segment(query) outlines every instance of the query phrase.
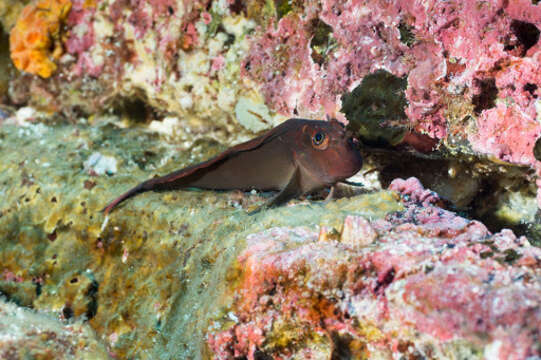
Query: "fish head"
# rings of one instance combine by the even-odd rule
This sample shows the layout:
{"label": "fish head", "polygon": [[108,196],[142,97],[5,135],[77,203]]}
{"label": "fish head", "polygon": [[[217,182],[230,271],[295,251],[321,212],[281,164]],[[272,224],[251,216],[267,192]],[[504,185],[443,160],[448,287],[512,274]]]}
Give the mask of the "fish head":
{"label": "fish head", "polygon": [[301,125],[298,136],[296,138],[298,147],[296,153],[296,159],[302,170],[306,171],[310,174],[312,178],[320,180],[322,185],[330,185],[350,177],[357,173],[362,168],[362,157],[356,145],[355,140],[346,133],[344,126],[334,119],[330,121],[307,121]]}

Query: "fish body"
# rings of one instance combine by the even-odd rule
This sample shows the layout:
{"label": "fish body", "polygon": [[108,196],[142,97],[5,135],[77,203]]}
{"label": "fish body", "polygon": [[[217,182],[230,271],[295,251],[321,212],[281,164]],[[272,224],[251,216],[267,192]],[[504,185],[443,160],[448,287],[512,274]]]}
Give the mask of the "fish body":
{"label": "fish body", "polygon": [[355,174],[362,166],[362,158],[352,139],[347,137],[343,126],[336,121],[326,121],[299,119],[290,119],[265,133],[249,141],[234,146],[213,158],[204,162],[181,169],[161,177],[152,178],[141,183],[111,202],[102,210],[107,214],[121,202],[141,192],[173,190],[191,187],[214,190],[248,190],[255,189],[263,191],[276,190],[281,192],[270,201],[268,205],[277,205],[297,196],[330,186]]}

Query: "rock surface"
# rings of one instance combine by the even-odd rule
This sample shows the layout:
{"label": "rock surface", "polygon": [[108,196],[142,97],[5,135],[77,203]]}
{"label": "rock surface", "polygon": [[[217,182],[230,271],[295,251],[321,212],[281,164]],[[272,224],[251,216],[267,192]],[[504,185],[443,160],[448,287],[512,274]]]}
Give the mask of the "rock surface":
{"label": "rock surface", "polygon": [[77,323],[67,324],[61,322],[55,316],[37,313],[6,302],[0,298],[0,358],[9,360],[14,359],[60,359],[64,360],[73,359],[106,359],[110,358],[104,345],[99,342],[91,328],[86,324]]}
{"label": "rock surface", "polygon": [[329,239],[312,227],[277,227],[248,237],[247,246],[237,259],[242,281],[234,291],[236,295],[232,310],[220,324],[221,328],[209,334],[209,344],[217,357],[225,359],[246,356],[250,358],[416,358],[523,359],[540,354],[541,314],[541,285],[539,276],[541,249],[531,246],[525,237],[518,238],[508,229],[492,236],[481,223],[467,220],[433,205],[438,199],[433,192],[424,190],[417,179],[412,178],[407,181],[395,180],[391,187],[403,193],[406,209],[370,222],[359,216],[358,234],[366,234],[367,243],[344,242],[344,234],[354,221],[347,217],[343,227],[341,241]]}
{"label": "rock surface", "polygon": [[[481,358],[520,359],[540,355],[540,257],[541,231],[541,106],[540,48],[541,2],[528,0],[398,1],[130,0],[5,0],[0,2],[0,119],[0,292],[18,305],[53,314],[64,323],[61,339],[88,338],[84,329],[90,326],[113,358],[342,358],[346,357],[399,358]],[[385,156],[368,150],[359,180],[375,191],[326,203],[305,199],[249,217],[246,212],[263,203],[270,194],[194,191],[147,193],[126,202],[106,220],[99,211],[107,202],[140,181],[201,161],[290,117],[321,118],[335,116],[368,145],[385,144]],[[451,207],[483,222],[469,220],[449,211]],[[502,224],[528,235],[528,239],[502,229]],[[41,316],[18,309],[16,318]]]}
{"label": "rock surface", "polygon": [[[540,354],[541,294],[541,250],[507,230],[492,235],[480,222],[467,220],[436,206],[442,203],[434,192],[424,190],[416,179],[393,181],[392,191],[374,192],[324,203],[306,199],[250,216],[246,211],[262,203],[269,194],[197,191],[145,193],[126,202],[112,213],[106,226],[99,210],[112,198],[141,180],[202,160],[224,148],[204,138],[183,147],[145,129],[120,129],[112,118],[94,119],[93,124],[51,125],[25,123],[0,126],[0,191],[4,199],[0,207],[0,291],[17,304],[52,313],[59,319],[92,327],[111,357],[171,359],[202,358],[230,359],[234,356],[285,358],[326,358],[345,356],[392,358],[406,356],[519,359]],[[96,153],[116,159],[117,173],[99,173],[84,164]],[[96,349],[95,359],[103,355]]]}
{"label": "rock surface", "polygon": [[[0,94],[7,105],[30,106],[48,113],[60,113],[75,122],[78,116],[112,112],[123,117],[127,124],[161,121],[180,137],[212,133],[214,138],[229,145],[275,125],[290,117],[323,118],[329,114],[363,129],[370,123],[369,136],[383,137],[428,154],[439,148],[444,164],[417,167],[408,165],[428,188],[442,188],[459,210],[474,209],[473,217],[483,219],[492,229],[508,226],[541,239],[541,219],[536,213],[541,202],[541,163],[534,155],[536,140],[540,137],[541,81],[538,69],[541,65],[540,44],[541,4],[528,0],[406,1],[385,2],[368,0],[354,2],[326,1],[251,1],[165,0],[139,1],[115,0],[51,0],[45,13],[38,1],[29,3],[26,12],[18,2],[5,1],[9,6],[0,7],[0,17],[4,30],[0,35],[0,57],[6,58],[2,39],[11,34],[11,57],[23,73],[9,71],[0,76]],[[385,84],[401,83],[381,93],[369,85],[364,97],[358,89],[368,77],[383,71],[387,74]],[[31,37],[24,36],[29,28],[36,29]],[[378,112],[393,107],[393,112]],[[364,109],[351,110],[360,104]],[[365,115],[376,115],[377,121]]]}

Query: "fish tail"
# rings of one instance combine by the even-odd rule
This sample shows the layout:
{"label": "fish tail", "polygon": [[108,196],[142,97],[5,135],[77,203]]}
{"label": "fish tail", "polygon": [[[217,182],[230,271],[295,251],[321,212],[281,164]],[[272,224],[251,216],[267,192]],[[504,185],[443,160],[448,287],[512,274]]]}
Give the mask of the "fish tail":
{"label": "fish tail", "polygon": [[143,182],[121,195],[110,203],[100,211],[107,215],[119,204],[125,200],[143,192],[150,191],[159,191],[177,189],[185,187],[189,183],[184,175],[185,169],[174,172],[165,176],[153,178]]}
{"label": "fish tail", "polygon": [[105,207],[100,211],[107,215],[119,204],[127,199],[136,195],[142,192],[143,192],[147,191],[151,189],[148,185],[148,181],[144,181],[146,182],[141,183],[123,194],[111,202]]}

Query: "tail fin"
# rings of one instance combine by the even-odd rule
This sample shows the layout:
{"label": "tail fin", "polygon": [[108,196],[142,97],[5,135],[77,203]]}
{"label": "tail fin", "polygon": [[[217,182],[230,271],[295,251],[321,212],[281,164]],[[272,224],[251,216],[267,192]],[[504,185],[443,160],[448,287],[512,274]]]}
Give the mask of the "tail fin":
{"label": "tail fin", "polygon": [[139,193],[144,192],[149,190],[149,189],[146,185],[147,182],[143,182],[123,194],[111,202],[104,208],[100,211],[102,212],[106,215],[107,215],[120,203],[129,198],[134,196]]}

